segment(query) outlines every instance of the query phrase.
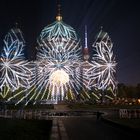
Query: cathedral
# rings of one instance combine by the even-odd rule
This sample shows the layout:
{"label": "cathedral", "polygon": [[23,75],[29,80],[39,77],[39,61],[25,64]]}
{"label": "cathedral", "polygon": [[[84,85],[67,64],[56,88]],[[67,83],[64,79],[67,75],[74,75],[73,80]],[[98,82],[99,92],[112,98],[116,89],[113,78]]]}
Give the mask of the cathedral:
{"label": "cathedral", "polygon": [[37,39],[38,47],[37,45],[37,49],[36,61],[29,61],[25,59],[23,51],[24,50],[25,42],[21,30],[17,27],[10,30],[4,39],[4,45],[2,53],[1,51],[0,69],[1,67],[0,78],[0,91],[1,97],[6,99],[9,102],[13,100],[15,101],[15,104],[24,103],[26,105],[30,102],[34,103],[46,102],[50,101],[53,103],[57,103],[62,101],[81,100],[86,101],[88,100],[97,102],[101,100],[105,102],[105,99],[111,100],[116,97],[117,84],[115,75],[116,73],[116,63],[112,48],[113,44],[108,34],[101,29],[92,45],[92,52],[89,53],[87,42],[87,28],[85,25],[85,43],[82,47],[80,40],[75,31],[71,26],[64,23],[59,9],[56,17],[56,21],[51,24],[47,26],[41,31],[40,35]]}

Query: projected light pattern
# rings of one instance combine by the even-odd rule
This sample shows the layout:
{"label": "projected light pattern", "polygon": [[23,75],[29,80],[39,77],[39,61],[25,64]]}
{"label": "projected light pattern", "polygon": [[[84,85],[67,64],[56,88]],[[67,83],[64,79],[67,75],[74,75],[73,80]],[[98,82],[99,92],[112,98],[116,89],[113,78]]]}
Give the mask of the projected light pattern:
{"label": "projected light pattern", "polygon": [[[1,95],[5,98],[9,90],[11,91],[15,91],[16,90],[20,87],[22,87],[27,88],[29,84],[28,82],[28,78],[30,73],[30,70],[27,68],[28,62],[24,60],[24,56],[23,52],[24,42],[23,37],[20,30],[18,29],[12,29],[5,37],[4,42],[4,46],[3,50],[1,54],[0,65],[0,75],[1,73],[0,79],[0,83]],[[7,92],[3,92],[5,91],[6,88],[7,90]]]}
{"label": "projected light pattern", "polygon": [[68,42],[66,41],[73,39],[71,40],[76,40],[78,39],[75,31],[72,27],[66,24],[62,21],[57,21],[52,24],[48,26],[43,29],[38,40],[38,42],[41,46],[42,42],[42,40],[53,41],[53,44],[54,42],[56,46],[59,45],[63,45],[63,43]]}
{"label": "projected light pattern", "polygon": [[[69,89],[71,92],[72,90],[71,94],[79,94],[78,91],[81,87],[81,69],[80,62],[82,57],[81,56],[82,47],[80,46],[80,42],[78,41],[77,36],[74,29],[70,26],[61,21],[57,21],[43,29],[39,38],[38,41],[40,45],[37,49],[38,51],[37,56],[37,60],[41,62],[42,60],[45,65],[41,65],[41,69],[44,70],[44,74],[46,75],[45,80],[41,80],[42,75],[38,73],[38,78],[36,79],[40,79],[39,83],[42,82],[42,84],[48,88],[48,93],[47,100],[50,96],[52,100],[62,100],[67,97],[66,91],[67,93]],[[44,94],[46,93],[42,94],[42,98],[46,95]],[[59,76],[60,80],[59,82],[58,78]],[[61,78],[60,76],[61,73]],[[75,95],[70,95],[73,96]]]}
{"label": "projected light pattern", "polygon": [[57,86],[64,85],[69,82],[69,76],[64,70],[60,69],[59,71],[59,69],[55,71],[51,74],[49,79],[50,83],[52,83],[53,86]]}
{"label": "projected light pattern", "polygon": [[[104,96],[110,99],[117,95],[115,92],[117,83],[115,78],[116,68],[116,64],[114,55],[112,49],[113,45],[110,38],[106,32],[101,31],[98,35],[96,40],[93,46],[94,53],[92,54],[90,63],[87,58],[85,62],[82,59],[82,47],[74,29],[66,24],[60,20],[61,21],[57,21],[43,29],[38,39],[38,43],[36,61],[26,61],[24,57],[23,50],[25,43],[21,31],[18,29],[11,30],[6,36],[4,40],[4,48],[1,54],[0,65],[0,88],[2,97],[5,98],[10,90],[14,93],[8,97],[8,101],[11,101],[12,99],[17,100],[16,105],[22,102],[24,102],[26,106],[30,101],[34,104],[39,102],[43,100],[47,101],[49,100],[57,102],[62,101],[66,99],[69,100],[79,98],[86,99],[90,99],[92,94],[96,100],[100,100]],[[106,92],[103,91],[111,91],[111,94]],[[91,94],[87,93],[89,89],[91,92]],[[87,48],[87,38],[86,39],[86,50]],[[87,37],[87,31],[85,36]]]}
{"label": "projected light pattern", "polygon": [[[50,44],[50,42],[46,42],[43,46],[38,48],[38,52],[37,57],[38,61],[37,72],[38,70],[37,75],[35,79],[34,80],[36,83],[36,91],[38,91],[39,92],[35,95],[34,93],[34,99],[35,101],[41,99],[41,100],[47,98],[45,99],[58,100],[63,100],[67,95],[67,91],[70,90],[74,92],[70,94],[78,94],[78,90],[80,89],[81,85],[81,79],[80,81],[81,75],[80,63],[81,53],[80,55],[81,49],[79,45],[79,42],[77,42],[69,40],[64,46],[55,46]],[[75,95],[70,95],[73,96]]]}
{"label": "projected light pattern", "polygon": [[[47,26],[47,28],[41,32],[40,38],[38,38],[39,45],[37,48],[37,60],[29,67],[32,67],[32,73],[29,80],[30,82],[30,90],[29,88],[27,94],[21,94],[21,99],[15,104],[18,104],[24,100],[26,99],[26,101],[25,105],[27,105],[31,100],[34,104],[39,101],[46,100],[59,101],[70,98],[74,98],[80,92],[77,92],[81,89],[82,83],[81,77],[82,79],[81,70],[81,65],[82,53],[81,55],[82,48],[73,28],[70,27],[65,24],[61,21],[62,22],[58,21],[51,25],[52,26]],[[11,99],[16,98],[20,95],[17,92],[17,94],[10,98]],[[67,94],[69,91],[69,95]]]}
{"label": "projected light pattern", "polygon": [[[104,91],[106,90],[110,90],[113,95],[112,97],[108,96],[110,95],[104,95],[108,98],[112,98],[114,96],[116,96],[115,92],[117,83],[116,80],[115,76],[116,72],[116,63],[114,55],[112,49],[113,45],[110,38],[109,37],[107,33],[102,32],[102,29],[98,36],[96,41],[93,45],[94,55],[93,53],[92,62],[91,60],[92,67],[86,71],[88,72],[85,74],[89,76],[86,76],[90,79],[88,85],[89,87],[93,87],[96,89]],[[100,96],[102,96],[101,94]]]}

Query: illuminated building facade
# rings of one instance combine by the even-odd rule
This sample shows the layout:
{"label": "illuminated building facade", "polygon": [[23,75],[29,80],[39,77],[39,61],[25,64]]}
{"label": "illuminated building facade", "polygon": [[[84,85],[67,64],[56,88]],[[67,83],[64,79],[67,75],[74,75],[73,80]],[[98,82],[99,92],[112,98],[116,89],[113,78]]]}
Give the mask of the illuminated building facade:
{"label": "illuminated building facade", "polygon": [[[106,32],[104,35],[102,29],[96,39],[93,45],[93,50],[96,52],[90,56],[87,43],[87,28],[85,25],[85,45],[83,49],[79,39],[74,29],[70,26],[64,23],[59,9],[58,15],[56,17],[56,21],[50,25],[46,26],[41,32],[37,40],[38,44],[37,51],[37,57],[36,61],[32,62],[26,61],[24,58],[23,49],[25,41],[20,30],[16,28],[7,34],[4,41],[5,45],[1,54],[1,61],[0,66],[1,74],[0,85],[2,98],[8,97],[8,101],[15,99],[17,100],[16,104],[23,103],[26,99],[25,106],[30,102],[34,104],[42,100],[47,102],[49,100],[57,102],[65,100],[75,100],[79,99],[83,100],[92,98],[93,96],[96,100],[100,100],[103,95],[107,98],[112,99],[116,96],[115,89],[116,91],[116,80],[114,75],[116,72],[116,64],[112,49],[113,46],[110,38]],[[109,91],[109,94],[101,94],[107,92],[105,91]],[[11,90],[13,94],[9,94]],[[98,92],[101,90],[103,92]],[[18,37],[20,34],[20,38]],[[91,60],[89,60],[91,56]]]}

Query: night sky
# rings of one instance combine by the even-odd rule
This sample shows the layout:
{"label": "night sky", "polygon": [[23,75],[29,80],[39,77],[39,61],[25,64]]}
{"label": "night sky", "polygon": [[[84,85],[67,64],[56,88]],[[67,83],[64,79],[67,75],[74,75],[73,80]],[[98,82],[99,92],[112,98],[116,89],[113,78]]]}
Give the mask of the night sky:
{"label": "night sky", "polygon": [[[77,33],[81,39],[83,46],[84,34],[84,26],[87,25],[88,29],[88,45],[90,49],[94,41],[96,34],[100,31],[100,27],[103,26],[104,31],[108,32],[114,44],[114,48],[113,49],[116,56],[116,60],[118,64],[117,67],[117,78],[120,83],[135,85],[140,82],[140,30],[140,5],[138,1],[132,0],[133,1],[127,0],[61,0],[63,21],[68,24],[72,26],[77,32]],[[27,43],[26,50],[27,50],[26,55],[28,59],[34,59],[36,51],[35,48],[36,44],[36,40],[39,35],[41,31],[46,25],[50,24],[55,21],[55,17],[57,12],[57,0],[4,0],[0,0],[0,48],[2,48],[2,41],[5,35],[9,29],[13,27],[15,22],[18,22],[20,29],[24,32],[24,37]]]}

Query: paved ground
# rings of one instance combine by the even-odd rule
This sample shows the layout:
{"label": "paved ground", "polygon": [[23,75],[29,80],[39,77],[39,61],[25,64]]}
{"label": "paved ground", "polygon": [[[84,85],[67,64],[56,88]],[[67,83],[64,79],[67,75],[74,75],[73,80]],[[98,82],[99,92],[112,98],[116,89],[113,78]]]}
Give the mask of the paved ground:
{"label": "paved ground", "polygon": [[60,118],[62,121],[66,130],[67,134],[69,138],[69,140],[131,140],[135,138],[136,137],[135,135],[130,133],[131,132],[126,132],[125,130],[114,127],[107,124],[101,121],[96,121],[96,118]]}

